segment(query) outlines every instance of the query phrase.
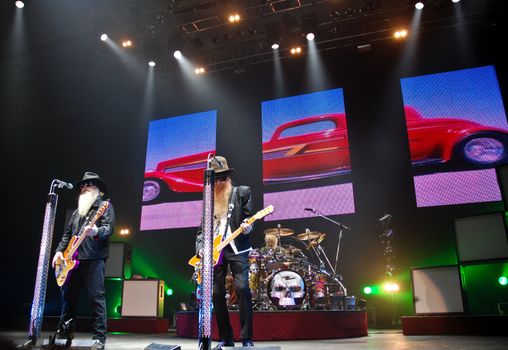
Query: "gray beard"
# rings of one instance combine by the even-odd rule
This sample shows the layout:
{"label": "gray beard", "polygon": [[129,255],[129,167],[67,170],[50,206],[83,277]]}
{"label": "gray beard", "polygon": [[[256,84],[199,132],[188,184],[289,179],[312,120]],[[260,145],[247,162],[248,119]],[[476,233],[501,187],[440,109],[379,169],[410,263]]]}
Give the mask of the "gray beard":
{"label": "gray beard", "polygon": [[98,189],[92,189],[91,191],[87,191],[79,196],[78,205],[78,212],[81,217],[85,217],[93,204],[99,196],[99,194],[100,194]]}

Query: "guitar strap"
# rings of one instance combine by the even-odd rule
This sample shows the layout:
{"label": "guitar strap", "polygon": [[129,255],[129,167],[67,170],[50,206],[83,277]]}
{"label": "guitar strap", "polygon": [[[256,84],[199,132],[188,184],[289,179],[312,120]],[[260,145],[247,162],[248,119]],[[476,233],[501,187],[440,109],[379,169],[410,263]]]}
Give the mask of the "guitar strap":
{"label": "guitar strap", "polygon": [[233,208],[234,210],[234,203],[236,199],[237,192],[237,188],[236,185],[233,189],[229,205],[228,210],[227,216],[226,223],[224,230],[222,241],[225,239],[228,232],[230,220],[232,213]]}

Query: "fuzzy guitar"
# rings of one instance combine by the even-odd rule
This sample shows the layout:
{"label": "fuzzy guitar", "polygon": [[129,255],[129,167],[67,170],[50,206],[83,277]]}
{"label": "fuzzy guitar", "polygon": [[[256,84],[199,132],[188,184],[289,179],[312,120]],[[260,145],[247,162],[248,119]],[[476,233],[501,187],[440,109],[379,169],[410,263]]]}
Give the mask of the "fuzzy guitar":
{"label": "fuzzy guitar", "polygon": [[[223,240],[223,234],[219,234],[214,238],[213,243],[212,253],[213,259],[213,266],[215,267],[222,259],[222,250],[229,244],[239,235],[243,232],[242,225],[233,232],[233,233]],[[248,219],[247,218],[246,224],[252,225],[255,221],[264,217],[274,211],[273,205],[271,205],[259,211],[254,215]],[[199,284],[201,280],[199,269],[201,259],[196,255],[189,260],[188,264],[192,266],[196,269],[197,275],[197,280]]]}
{"label": "fuzzy guitar", "polygon": [[104,201],[99,208],[92,219],[85,225],[81,228],[79,234],[72,236],[68,245],[66,249],[63,253],[64,259],[60,259],[56,262],[55,267],[55,275],[58,286],[63,286],[69,279],[71,272],[78,267],[79,263],[77,259],[78,252],[77,251],[80,245],[87,236],[83,233],[85,226],[93,226],[96,222],[104,213],[109,206],[109,201]]}

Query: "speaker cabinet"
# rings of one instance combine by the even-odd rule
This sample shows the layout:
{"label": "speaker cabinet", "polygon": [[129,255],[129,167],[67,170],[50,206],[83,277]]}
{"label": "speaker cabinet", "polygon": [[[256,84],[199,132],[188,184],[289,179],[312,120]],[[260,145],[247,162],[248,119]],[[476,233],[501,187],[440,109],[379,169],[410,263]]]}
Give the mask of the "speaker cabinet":
{"label": "speaker cabinet", "polygon": [[454,219],[458,259],[461,264],[508,258],[508,238],[505,217],[505,213],[501,212],[496,212],[485,214],[458,218]]}
{"label": "speaker cabinet", "polygon": [[121,313],[122,317],[128,316],[147,317],[163,317],[164,301],[164,281],[155,279],[145,279],[141,280],[123,280],[122,309]]}
{"label": "speaker cabinet", "polygon": [[459,268],[458,266],[439,266],[441,267],[417,268],[413,268],[411,273],[413,288],[413,296],[415,311],[416,315],[428,314],[464,313],[464,305]]}
{"label": "speaker cabinet", "polygon": [[131,277],[132,244],[126,242],[109,242],[109,257],[106,262],[106,267],[105,276],[109,278],[121,278],[130,279]]}

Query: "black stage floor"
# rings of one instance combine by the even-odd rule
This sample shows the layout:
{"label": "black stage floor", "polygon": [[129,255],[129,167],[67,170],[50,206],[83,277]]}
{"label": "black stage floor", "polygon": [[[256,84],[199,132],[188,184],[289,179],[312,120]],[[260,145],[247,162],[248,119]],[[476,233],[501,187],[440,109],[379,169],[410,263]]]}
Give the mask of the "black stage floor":
{"label": "black stage floor", "polygon": [[[508,348],[508,337],[462,336],[404,336],[401,330],[387,330],[371,329],[367,337],[334,339],[303,341],[276,341],[254,342],[259,346],[278,346],[283,350],[360,350],[385,350],[428,349],[454,349],[474,350],[487,349],[504,350]],[[171,333],[166,334],[108,334],[108,339],[106,349],[111,350],[126,350],[143,349],[152,343],[179,345],[182,350],[197,350],[197,341],[193,339],[179,338]],[[0,332],[0,336],[8,339],[17,344],[23,343],[27,336],[27,332],[14,332]],[[90,338],[90,334],[78,333],[76,338],[85,340]],[[41,339],[46,339],[50,333],[43,332]]]}

